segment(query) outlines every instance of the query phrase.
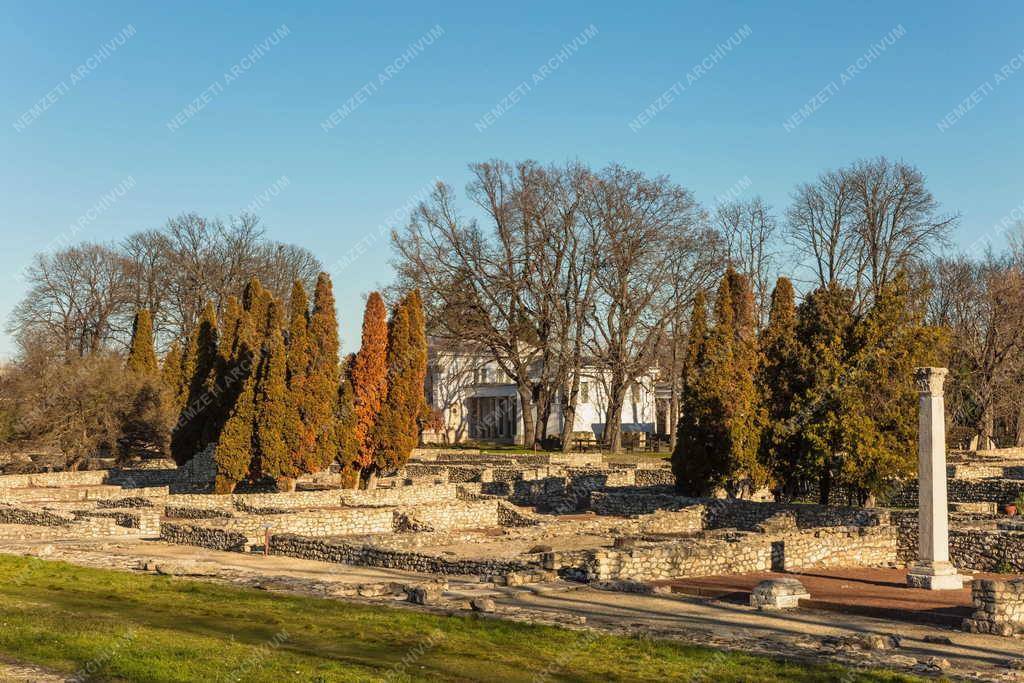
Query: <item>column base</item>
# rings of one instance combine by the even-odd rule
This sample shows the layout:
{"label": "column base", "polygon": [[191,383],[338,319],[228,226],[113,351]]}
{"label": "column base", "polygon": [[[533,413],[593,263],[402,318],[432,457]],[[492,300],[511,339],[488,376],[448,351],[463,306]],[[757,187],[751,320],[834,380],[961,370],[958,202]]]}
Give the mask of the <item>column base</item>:
{"label": "column base", "polygon": [[956,568],[948,562],[920,564],[914,566],[907,574],[907,587],[931,590],[959,590],[963,588],[965,582],[970,581],[971,577],[959,574]]}

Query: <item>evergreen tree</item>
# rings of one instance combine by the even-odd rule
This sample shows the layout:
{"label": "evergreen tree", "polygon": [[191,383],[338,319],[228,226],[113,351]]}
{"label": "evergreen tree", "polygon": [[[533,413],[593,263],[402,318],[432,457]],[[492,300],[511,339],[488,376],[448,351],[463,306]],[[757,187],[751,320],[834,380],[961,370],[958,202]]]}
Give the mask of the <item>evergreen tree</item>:
{"label": "evergreen tree", "polygon": [[243,382],[238,397],[222,430],[214,452],[214,461],[216,468],[215,493],[224,494],[233,492],[236,485],[247,477],[251,470],[254,447],[254,420],[256,412],[255,390],[256,378],[253,372]]}
{"label": "evergreen tree", "polygon": [[288,413],[287,368],[287,358],[281,326],[280,306],[272,300],[267,307],[267,319],[263,333],[264,343],[254,386],[255,416],[254,441],[257,458],[255,474],[272,477],[277,483],[279,490],[294,491],[295,478],[301,473],[296,462],[289,450],[284,438]]}
{"label": "evergreen tree", "polygon": [[727,426],[730,438],[731,469],[729,483],[732,493],[740,495],[750,494],[767,483],[768,475],[759,458],[761,439],[765,419],[761,397],[756,384],[756,376],[760,359],[759,341],[757,335],[758,322],[752,286],[749,277],[729,268],[726,275],[730,282],[734,312],[734,332],[731,373],[728,377],[729,399],[727,403],[730,409]]}
{"label": "evergreen tree", "polygon": [[307,379],[310,366],[309,315],[307,295],[301,282],[297,280],[293,283],[289,308],[290,312],[287,349],[287,392],[283,433],[283,437],[291,459],[304,472],[312,472],[315,464],[311,458],[315,441],[315,435],[307,426],[304,414],[305,410]]}
{"label": "evergreen tree", "polygon": [[185,388],[187,384],[183,371],[184,358],[181,344],[175,339],[163,358],[160,370],[161,383],[171,398],[175,413],[180,413],[185,397]]}
{"label": "evergreen tree", "polygon": [[192,370],[185,403],[172,435],[171,446],[172,455],[179,466],[190,460],[193,456],[207,445],[203,438],[206,420],[210,417],[207,409],[213,401],[218,340],[218,335],[216,314],[212,301],[207,301],[195,333],[194,344],[189,343],[194,351],[186,355],[188,362],[187,366]]}
{"label": "evergreen tree", "polygon": [[378,469],[391,469],[403,466],[419,439],[420,422],[424,414],[424,384],[427,364],[425,337],[422,324],[422,313],[415,310],[421,307],[417,292],[413,292],[406,296],[396,307],[389,323],[387,350],[387,369],[390,384],[373,433],[374,466]]}
{"label": "evergreen tree", "polygon": [[355,357],[352,373],[354,416],[354,438],[356,445],[356,462],[359,469],[367,475],[374,473],[374,444],[372,433],[380,412],[388,388],[387,355],[388,326],[386,310],[382,298],[378,292],[372,292],[368,299],[363,320],[361,346]]}
{"label": "evergreen tree", "polygon": [[916,471],[917,391],[911,379],[914,367],[933,365],[943,354],[948,339],[941,330],[924,325],[924,308],[916,303],[906,275],[900,273],[881,289],[871,309],[854,327],[852,367],[849,380],[840,389],[840,402],[844,417],[845,443],[838,469],[837,484],[856,495],[856,502],[862,505],[885,490],[892,481],[913,477]]}
{"label": "evergreen tree", "polygon": [[800,445],[790,461],[788,477],[790,490],[804,490],[812,482],[817,481],[820,503],[829,504],[834,483],[835,458],[845,450],[848,425],[845,419],[841,390],[852,380],[851,361],[854,297],[853,291],[834,283],[808,294],[797,310],[797,336],[800,341],[800,388],[793,403],[796,437]]}
{"label": "evergreen tree", "polygon": [[339,348],[338,329],[334,298],[330,278],[326,273],[319,273],[314,294],[313,309],[309,323],[309,363],[306,382],[306,399],[303,415],[307,431],[313,440],[307,459],[302,465],[303,471],[316,472],[325,470],[338,455],[337,435],[339,376]]}
{"label": "evergreen tree", "polygon": [[[697,462],[706,460],[703,444],[704,435],[699,432],[701,424],[700,418],[707,406],[701,402],[701,375],[705,358],[708,332],[705,294],[702,289],[696,294],[692,308],[685,355],[682,368],[682,388],[680,398],[680,412],[677,428],[677,438],[672,457],[673,471],[681,490],[693,492],[696,488],[690,483],[700,478],[700,474],[695,468]],[[685,462],[691,458],[694,462]]]}
{"label": "evergreen tree", "polygon": [[154,345],[151,312],[147,309],[139,309],[134,317],[131,341],[127,361],[128,369],[140,375],[155,375],[158,370],[158,365]]}
{"label": "evergreen tree", "polygon": [[343,471],[349,478],[348,484],[350,488],[358,484],[359,475],[357,462],[358,446],[355,437],[355,402],[352,373],[355,363],[355,354],[348,354],[343,361],[341,367],[341,379],[338,398],[338,418],[336,431],[338,447],[338,454],[337,459]]}
{"label": "evergreen tree", "polygon": [[760,459],[768,469],[784,497],[791,498],[798,492],[799,483],[791,474],[798,470],[795,460],[799,457],[798,422],[793,411],[794,400],[800,388],[800,346],[797,336],[796,306],[793,286],[788,278],[780,277],[772,294],[768,322],[761,339],[762,361],[758,374],[758,385],[761,389],[766,422],[765,430],[762,435]]}
{"label": "evergreen tree", "polygon": [[[688,372],[691,384],[683,403],[688,407],[681,418],[677,446],[673,458],[673,465],[678,489],[687,495],[708,496],[724,485],[729,472],[729,458],[726,384],[732,361],[732,342],[734,338],[734,311],[730,280],[725,276],[721,281],[714,309],[714,325],[701,348],[694,350],[702,356],[699,366]],[[700,315],[695,306],[694,325],[699,327]]]}
{"label": "evergreen tree", "polygon": [[[680,421],[679,437],[672,461],[678,488],[686,494],[705,496],[724,486],[731,495],[746,495],[765,482],[765,471],[757,459],[763,419],[755,385],[758,351],[752,293],[748,279],[730,268],[722,278],[714,311],[714,325],[703,345],[692,350],[696,358],[701,358],[698,368],[687,370],[689,384],[684,401],[685,409]],[[701,326],[700,313],[695,310],[692,326],[699,330]]]}

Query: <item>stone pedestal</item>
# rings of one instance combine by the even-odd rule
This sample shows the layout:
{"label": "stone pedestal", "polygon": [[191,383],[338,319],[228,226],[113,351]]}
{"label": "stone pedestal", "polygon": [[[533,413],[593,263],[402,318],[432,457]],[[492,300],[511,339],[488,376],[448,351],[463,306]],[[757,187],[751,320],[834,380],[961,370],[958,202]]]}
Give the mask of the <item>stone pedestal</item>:
{"label": "stone pedestal", "polygon": [[948,515],[943,385],[947,372],[946,368],[915,368],[915,379],[920,396],[919,409],[919,559],[907,575],[908,586],[933,590],[962,589],[965,579],[949,561],[948,530]]}

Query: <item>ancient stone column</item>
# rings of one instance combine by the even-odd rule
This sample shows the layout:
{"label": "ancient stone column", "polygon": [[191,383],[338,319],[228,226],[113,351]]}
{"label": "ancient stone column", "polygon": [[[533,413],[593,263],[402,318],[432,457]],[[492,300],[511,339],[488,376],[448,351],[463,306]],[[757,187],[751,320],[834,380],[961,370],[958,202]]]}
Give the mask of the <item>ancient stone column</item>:
{"label": "ancient stone column", "polygon": [[946,368],[921,367],[915,369],[915,379],[919,394],[919,560],[909,572],[907,578],[908,586],[933,590],[961,589],[965,579],[949,561],[948,530],[948,515],[943,384],[948,372]]}

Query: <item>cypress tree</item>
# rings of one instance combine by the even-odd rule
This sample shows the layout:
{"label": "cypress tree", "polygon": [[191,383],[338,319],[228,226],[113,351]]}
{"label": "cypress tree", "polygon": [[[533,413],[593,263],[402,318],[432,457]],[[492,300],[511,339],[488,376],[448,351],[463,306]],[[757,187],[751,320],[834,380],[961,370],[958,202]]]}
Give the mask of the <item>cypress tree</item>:
{"label": "cypress tree", "polygon": [[700,381],[705,357],[708,332],[705,293],[701,290],[696,294],[691,312],[686,351],[682,369],[682,387],[680,399],[680,414],[677,426],[677,439],[672,458],[673,471],[679,486],[683,490],[690,491],[695,490],[690,481],[699,478],[698,472],[690,472],[695,463],[684,462],[689,458],[696,460],[707,459],[704,454],[703,436],[699,431],[702,413],[707,407],[701,400],[701,388]]}
{"label": "cypress tree", "polygon": [[356,464],[365,475],[371,475],[376,471],[372,433],[380,413],[388,386],[387,357],[388,328],[386,310],[382,298],[378,292],[372,292],[368,298],[363,320],[361,346],[356,355],[352,370],[353,398],[355,418],[354,437],[356,444]]}
{"label": "cypress tree", "polygon": [[176,412],[180,412],[184,399],[184,390],[186,383],[183,372],[183,366],[184,358],[182,348],[178,341],[174,340],[162,361],[160,372],[161,383],[172,399],[172,404]]}
{"label": "cypress tree", "polygon": [[[242,338],[249,333],[251,321],[246,318],[247,314],[236,297],[228,296],[222,317],[221,332],[218,339],[212,396],[212,402],[207,411],[208,417],[205,422],[203,437],[205,444],[218,443],[222,429],[230,414],[249,369],[243,362],[247,357],[242,355]],[[252,348],[253,340],[249,339],[245,348]]]}
{"label": "cypress tree", "polygon": [[768,322],[761,339],[762,362],[758,372],[758,385],[761,389],[766,422],[761,441],[760,458],[771,473],[779,489],[788,499],[799,493],[800,483],[793,475],[797,472],[800,447],[798,438],[799,421],[793,411],[795,398],[800,388],[800,347],[797,335],[795,295],[791,280],[780,276],[772,294]]}
{"label": "cypress tree", "polygon": [[756,375],[759,365],[760,354],[757,332],[758,322],[752,287],[748,277],[730,268],[726,271],[730,282],[734,312],[733,362],[728,382],[730,411],[727,425],[731,460],[729,485],[735,495],[749,495],[768,482],[767,471],[761,463],[759,456],[764,420],[764,413],[756,383]]}
{"label": "cypress tree", "polygon": [[244,381],[240,392],[221,433],[214,452],[214,461],[216,468],[215,493],[224,494],[233,492],[236,485],[249,475],[253,459],[254,421],[256,411],[255,398],[255,374],[251,373]]}
{"label": "cypress tree", "polygon": [[313,463],[310,457],[315,441],[315,436],[307,427],[304,417],[304,408],[306,397],[307,376],[310,364],[308,325],[309,321],[308,299],[302,283],[297,280],[293,284],[290,301],[290,317],[288,329],[286,381],[287,391],[283,432],[283,437],[291,459],[304,472],[313,472]]}
{"label": "cypress tree", "polygon": [[341,379],[338,400],[338,418],[336,431],[338,447],[337,459],[348,479],[347,486],[352,487],[357,486],[359,474],[356,460],[358,451],[358,445],[355,439],[355,422],[354,391],[352,377],[352,372],[355,362],[355,354],[350,354],[345,357],[341,367]]}
{"label": "cypress tree", "polygon": [[218,335],[216,314],[212,301],[207,301],[195,333],[194,345],[190,343],[195,352],[186,355],[188,366],[192,369],[186,400],[177,424],[172,434],[171,447],[173,457],[179,466],[190,460],[193,456],[207,445],[203,439],[206,421],[210,416],[207,411],[214,399],[213,394],[218,343]]}
{"label": "cypress tree", "polygon": [[[692,495],[708,495],[724,485],[732,495],[746,495],[765,482],[765,472],[758,460],[762,416],[755,383],[758,355],[753,297],[748,278],[729,268],[721,282],[715,306],[715,324],[702,348],[695,349],[695,353],[704,355],[692,389],[687,390],[687,414],[681,422],[674,466],[678,488]],[[693,323],[699,327],[699,318]]]}
{"label": "cypress tree", "polygon": [[797,336],[800,341],[800,369],[801,387],[795,398],[793,410],[798,422],[797,438],[800,447],[790,462],[790,477],[796,479],[801,490],[816,480],[820,504],[828,504],[834,484],[835,457],[846,449],[848,426],[845,421],[841,388],[851,380],[851,361],[854,297],[853,291],[833,283],[808,294],[797,310]]}
{"label": "cypress tree", "polygon": [[307,432],[312,441],[312,446],[302,469],[309,472],[324,471],[338,454],[337,435],[339,372],[339,348],[338,329],[334,298],[330,279],[327,273],[319,273],[314,294],[313,309],[309,323],[309,358],[303,415]]}
{"label": "cypress tree", "polygon": [[419,289],[413,289],[407,297],[407,305],[410,316],[410,342],[412,361],[410,366],[416,374],[411,382],[414,392],[411,405],[418,405],[418,410],[414,411],[417,416],[417,422],[415,426],[414,445],[418,444],[420,432],[425,424],[430,420],[431,410],[426,398],[425,389],[428,361],[428,343],[426,334],[425,321],[421,295]]}
{"label": "cypress tree", "polygon": [[255,416],[254,443],[257,456],[256,470],[260,475],[272,477],[277,483],[279,490],[294,491],[295,478],[301,473],[285,442],[284,436],[288,414],[287,358],[281,324],[280,306],[272,300],[267,306],[267,319],[263,333],[264,343],[254,386]]}
{"label": "cypress tree", "polygon": [[845,446],[838,467],[837,484],[855,495],[857,504],[863,505],[882,492],[894,480],[912,478],[916,472],[917,392],[911,379],[914,367],[932,365],[943,356],[948,337],[940,330],[925,325],[923,306],[916,304],[906,273],[900,273],[883,286],[867,314],[854,324],[852,368],[849,379],[838,389],[845,430]]}
{"label": "cypress tree", "polygon": [[422,326],[422,314],[414,310],[421,305],[417,293],[413,292],[406,296],[396,307],[389,323],[387,351],[387,370],[390,381],[386,397],[374,428],[374,466],[378,469],[396,468],[404,465],[418,441],[420,422],[424,413],[424,384],[426,369],[426,357],[425,336]]}
{"label": "cypress tree", "polygon": [[139,309],[134,317],[132,334],[127,362],[128,369],[133,372],[144,375],[155,375],[158,370],[158,365],[154,345],[151,312],[147,309]]}
{"label": "cypress tree", "polygon": [[728,382],[733,361],[734,320],[735,314],[730,278],[726,276],[721,280],[714,308],[714,324],[701,350],[703,357],[698,370],[693,373],[693,384],[685,403],[691,408],[683,415],[673,464],[678,488],[687,495],[706,496],[725,484],[730,471],[728,420],[730,416]]}

